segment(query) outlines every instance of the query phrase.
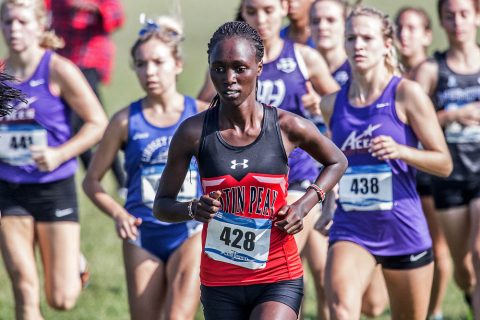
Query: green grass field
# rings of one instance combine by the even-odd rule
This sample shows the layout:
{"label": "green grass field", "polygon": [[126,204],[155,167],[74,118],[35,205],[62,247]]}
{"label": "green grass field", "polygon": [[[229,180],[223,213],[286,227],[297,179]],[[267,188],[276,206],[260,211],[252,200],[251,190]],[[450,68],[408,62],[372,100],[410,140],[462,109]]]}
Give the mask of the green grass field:
{"label": "green grass field", "polygon": [[[92,274],[90,286],[83,292],[74,310],[67,312],[56,312],[48,307],[42,294],[42,309],[46,319],[85,320],[99,319],[104,320],[120,320],[129,318],[125,281],[120,243],[115,233],[113,223],[86,199],[81,191],[79,195],[82,227],[81,242],[82,250],[90,262]],[[200,88],[206,71],[206,51],[208,40],[218,25],[234,16],[238,1],[226,0],[180,0],[186,30],[185,51],[185,66],[183,74],[179,78],[179,90],[186,94],[195,96]],[[130,67],[129,50],[140,26],[138,19],[140,13],[144,12],[151,16],[169,12],[170,0],[155,1],[139,0],[123,0],[128,18],[125,27],[114,36],[117,46],[116,68],[112,83],[102,91],[103,99],[109,115],[140,96],[142,92]],[[14,319],[14,304],[9,282],[3,264],[0,268],[0,320]],[[459,291],[451,283],[444,306],[444,312],[447,319],[462,319],[466,309]],[[435,0],[405,1],[378,0],[376,1],[366,1],[393,15],[400,7],[409,3],[425,6],[436,20],[436,14],[434,10]],[[307,288],[304,319],[315,319],[315,300],[312,287]],[[445,48],[445,39],[436,22],[434,26],[435,42],[432,48]],[[104,183],[112,194],[116,192],[111,176],[107,176]],[[0,57],[5,55],[5,47],[3,43],[0,47]],[[79,171],[77,182],[79,184],[84,173]],[[389,319],[388,311],[379,319]],[[197,319],[203,319],[199,311]]]}

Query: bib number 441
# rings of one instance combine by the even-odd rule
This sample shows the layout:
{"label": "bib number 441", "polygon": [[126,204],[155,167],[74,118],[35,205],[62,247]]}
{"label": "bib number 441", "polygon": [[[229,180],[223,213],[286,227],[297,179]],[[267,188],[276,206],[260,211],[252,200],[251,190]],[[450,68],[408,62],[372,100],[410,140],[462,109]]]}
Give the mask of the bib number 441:
{"label": "bib number 441", "polygon": [[14,150],[21,149],[28,149],[32,144],[33,146],[33,140],[32,136],[17,136],[13,135],[11,138],[10,144],[10,148]]}

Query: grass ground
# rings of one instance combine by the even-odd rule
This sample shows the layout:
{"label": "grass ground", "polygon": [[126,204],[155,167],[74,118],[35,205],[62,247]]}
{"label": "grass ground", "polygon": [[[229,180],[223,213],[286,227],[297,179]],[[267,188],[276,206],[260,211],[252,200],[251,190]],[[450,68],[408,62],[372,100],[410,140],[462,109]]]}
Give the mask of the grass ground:
{"label": "grass ground", "polygon": [[[82,250],[90,261],[92,274],[90,285],[81,296],[75,309],[68,312],[56,312],[48,307],[42,293],[42,309],[46,319],[63,320],[90,320],[94,319],[107,320],[129,319],[124,274],[120,243],[114,231],[113,223],[101,213],[80,193],[79,197],[81,209],[82,241]],[[186,30],[185,51],[185,66],[183,74],[179,78],[178,86],[180,91],[190,95],[196,95],[201,85],[206,69],[206,45],[210,36],[218,25],[234,16],[238,1],[212,0],[180,0]],[[126,26],[114,36],[118,49],[117,64],[112,83],[102,91],[105,106],[110,115],[134,99],[138,98],[142,93],[133,73],[129,66],[129,49],[133,42],[140,25],[138,19],[140,13],[145,12],[150,15],[168,13],[171,1],[123,0],[127,16]],[[4,267],[0,266],[0,320],[9,320],[14,318],[13,308],[14,304],[9,282]],[[447,319],[462,319],[466,310],[461,295],[451,283],[444,308]],[[406,0],[377,0],[375,1],[364,1],[368,4],[375,4],[381,9],[393,15],[399,7],[408,3]],[[309,287],[306,294],[305,319],[315,319],[315,298],[313,294],[313,288]],[[438,28],[438,24],[434,24],[436,41],[433,48],[445,48],[444,37]],[[435,19],[434,0],[412,1],[416,5],[423,5]],[[110,176],[105,179],[105,184],[112,193],[116,191]],[[0,56],[4,56],[5,50],[3,44],[0,48]],[[379,319],[389,319],[388,311]],[[77,182],[81,180],[83,172],[79,172]],[[197,319],[203,319],[199,311]]]}

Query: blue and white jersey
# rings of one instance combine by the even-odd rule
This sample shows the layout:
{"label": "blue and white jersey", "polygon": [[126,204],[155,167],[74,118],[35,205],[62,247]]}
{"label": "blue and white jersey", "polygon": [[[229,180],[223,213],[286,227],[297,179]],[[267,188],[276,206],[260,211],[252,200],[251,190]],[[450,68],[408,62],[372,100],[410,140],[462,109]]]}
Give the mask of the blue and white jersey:
{"label": "blue and white jersey", "polygon": [[[197,113],[197,108],[195,100],[193,98],[185,96],[184,110],[178,122],[172,126],[166,127],[158,127],[148,122],[143,113],[142,106],[142,99],[132,103],[130,106],[128,139],[125,148],[125,168],[128,177],[127,182],[128,193],[125,207],[129,213],[143,220],[160,224],[165,224],[154,217],[152,213],[153,203],[160,179],[167,162],[169,146],[175,131],[184,120]],[[178,201],[188,201],[200,195],[201,189],[197,170],[193,162],[192,162],[184,183],[177,197]]]}

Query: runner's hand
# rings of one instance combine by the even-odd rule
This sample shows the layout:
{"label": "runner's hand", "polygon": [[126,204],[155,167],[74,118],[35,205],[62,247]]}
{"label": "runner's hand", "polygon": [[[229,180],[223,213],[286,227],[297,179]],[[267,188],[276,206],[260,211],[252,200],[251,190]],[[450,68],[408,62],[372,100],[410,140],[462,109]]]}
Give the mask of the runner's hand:
{"label": "runner's hand", "polygon": [[303,95],[301,99],[303,104],[305,108],[311,115],[316,116],[321,115],[320,104],[321,97],[320,99],[320,97],[313,88],[313,87],[310,81],[306,81],[306,89],[307,91],[305,95]]}
{"label": "runner's hand", "polygon": [[131,215],[125,211],[118,215],[114,218],[116,230],[119,237],[124,240],[136,240],[138,235],[138,231],[137,227],[142,223],[142,218],[137,218]]}
{"label": "runner's hand", "polygon": [[295,234],[303,230],[303,216],[299,207],[294,204],[290,205],[286,205],[281,208],[278,212],[276,217],[274,220],[274,225],[283,231],[289,234]]}
{"label": "runner's hand", "polygon": [[480,105],[478,102],[474,102],[462,107],[462,108],[455,110],[455,120],[459,123],[465,126],[476,126],[480,125]]}
{"label": "runner's hand", "polygon": [[64,162],[62,155],[58,149],[46,146],[37,146],[33,145],[29,147],[32,154],[32,158],[35,162],[39,170],[43,172],[50,172],[54,170]]}
{"label": "runner's hand", "polygon": [[369,151],[372,155],[380,160],[395,159],[402,159],[402,153],[404,150],[404,146],[396,143],[394,139],[389,136],[382,135],[373,139],[370,146]]}
{"label": "runner's hand", "polygon": [[214,217],[216,213],[221,209],[221,203],[218,199],[222,196],[220,191],[213,191],[206,195],[202,195],[198,201],[194,203],[192,210],[193,210],[195,219],[200,222],[207,223],[211,221]]}

